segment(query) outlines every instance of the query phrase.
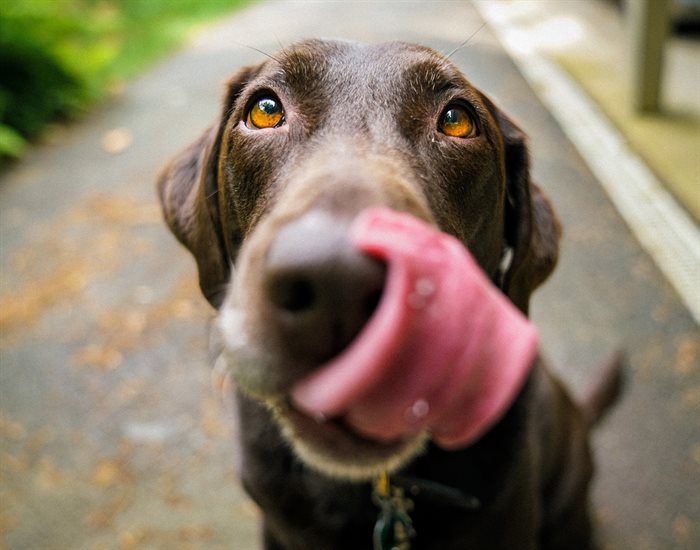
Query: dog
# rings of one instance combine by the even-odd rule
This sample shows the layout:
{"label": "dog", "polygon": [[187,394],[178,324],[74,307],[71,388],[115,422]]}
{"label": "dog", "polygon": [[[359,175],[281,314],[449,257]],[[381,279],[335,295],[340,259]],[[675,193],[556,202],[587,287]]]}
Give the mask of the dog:
{"label": "dog", "polygon": [[[310,40],[291,45],[258,65],[243,68],[229,81],[219,121],[163,168],[157,186],[167,225],[196,259],[201,291],[218,313],[222,347],[216,368],[236,379],[233,388],[240,431],[242,484],[263,512],[262,538],[265,549],[361,549],[375,547],[434,549],[585,549],[594,546],[587,491],[594,471],[587,433],[616,397],[620,383],[620,361],[612,361],[586,398],[575,402],[538,357],[504,413],[478,439],[460,447],[440,445],[427,434],[389,440],[367,436],[342,419],[302,413],[288,397],[292,387],[350,346],[373,316],[384,289],[387,265],[356,250],[348,237],[355,219],[368,208],[381,207],[408,215],[461,242],[495,289],[525,316],[531,293],[550,275],[557,261],[561,227],[544,192],[530,178],[526,136],[516,123],[465,78],[447,58],[427,47],[400,42],[368,45],[345,41]],[[381,546],[382,510],[408,531]],[[390,471],[388,491],[382,498],[372,480]]]}

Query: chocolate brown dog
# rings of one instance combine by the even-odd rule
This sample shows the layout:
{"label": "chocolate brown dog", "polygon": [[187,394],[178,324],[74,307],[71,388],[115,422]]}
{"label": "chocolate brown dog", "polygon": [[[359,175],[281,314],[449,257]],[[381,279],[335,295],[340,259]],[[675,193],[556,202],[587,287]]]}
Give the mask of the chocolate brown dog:
{"label": "chocolate brown dog", "polygon": [[197,260],[201,290],[219,312],[223,351],[216,365],[234,376],[243,455],[241,474],[246,489],[263,511],[265,549],[370,549],[379,510],[373,501],[370,479],[383,470],[393,471],[392,481],[413,503],[409,513],[414,531],[411,549],[585,549],[592,546],[587,494],[592,472],[587,430],[613,400],[619,378],[614,365],[585,403],[577,407],[538,359],[518,397],[488,434],[464,448],[447,450],[421,436],[386,442],[361,435],[340,418],[312,418],[295,409],[287,395],[296,382],[345,350],[371,318],[383,291],[387,266],[355,250],[347,236],[351,222],[367,207],[384,206],[419,218],[462,241],[492,282],[526,315],[530,294],[554,270],[560,230],[549,200],[530,179],[524,132],[441,55],[425,47],[401,43],[369,45],[335,41],[306,41],[285,49],[259,65],[241,70],[229,83],[220,121],[166,167],[157,185],[169,227]]}

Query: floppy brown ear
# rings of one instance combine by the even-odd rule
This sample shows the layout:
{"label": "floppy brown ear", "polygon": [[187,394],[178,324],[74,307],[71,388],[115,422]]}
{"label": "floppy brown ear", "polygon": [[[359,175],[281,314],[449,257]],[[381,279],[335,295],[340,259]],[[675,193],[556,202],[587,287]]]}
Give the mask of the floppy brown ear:
{"label": "floppy brown ear", "polygon": [[512,261],[503,279],[502,288],[518,308],[527,315],[530,295],[551,274],[558,260],[559,242],[561,235],[561,228],[550,201],[543,191],[530,180],[529,159],[526,136],[523,131],[501,111],[496,110],[496,117],[504,139],[505,167],[507,186],[507,202],[505,212],[505,234],[506,242],[513,252]]}
{"label": "floppy brown ear", "polygon": [[198,140],[174,157],[162,171],[157,179],[157,187],[166,222],[179,241],[193,254],[197,263],[200,287],[207,300],[216,308],[222,304],[231,269],[231,255],[226,246],[227,241],[234,244],[240,242],[237,228],[227,228],[233,234],[224,239],[219,212],[219,157],[221,141],[233,104],[245,85],[258,70],[249,66],[237,73],[229,83],[220,119],[217,125],[205,131]]}

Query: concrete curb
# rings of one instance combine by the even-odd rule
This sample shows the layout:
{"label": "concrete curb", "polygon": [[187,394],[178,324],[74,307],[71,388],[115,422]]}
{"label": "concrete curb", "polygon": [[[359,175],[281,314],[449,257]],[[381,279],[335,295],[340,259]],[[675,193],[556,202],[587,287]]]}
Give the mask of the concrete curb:
{"label": "concrete curb", "polygon": [[476,0],[475,4],[481,15],[489,24],[524,76],[586,161],[589,167],[637,239],[676,290],[697,323],[700,324],[700,231],[688,214],[675,200],[643,161],[627,144],[625,139],[590,98],[581,89],[565,71],[542,55],[521,36],[526,32],[510,19],[503,3],[490,1]]}

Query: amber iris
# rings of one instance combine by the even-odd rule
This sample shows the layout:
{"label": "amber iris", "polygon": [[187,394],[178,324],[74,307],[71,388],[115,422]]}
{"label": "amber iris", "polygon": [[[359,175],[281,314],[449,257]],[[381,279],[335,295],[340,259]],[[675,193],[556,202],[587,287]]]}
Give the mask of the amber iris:
{"label": "amber iris", "polygon": [[247,120],[248,127],[260,129],[273,128],[282,124],[284,120],[284,111],[280,102],[274,98],[266,97],[255,102],[248,113]]}
{"label": "amber iris", "polygon": [[443,114],[439,124],[439,128],[441,132],[450,137],[465,138],[475,136],[475,126],[470,115],[465,108],[458,106],[454,106],[447,109]]}

